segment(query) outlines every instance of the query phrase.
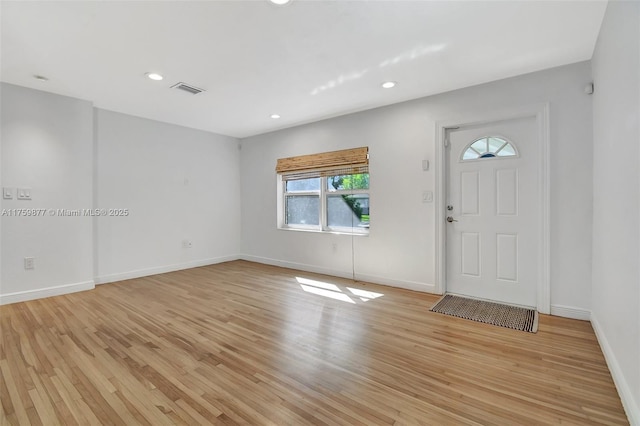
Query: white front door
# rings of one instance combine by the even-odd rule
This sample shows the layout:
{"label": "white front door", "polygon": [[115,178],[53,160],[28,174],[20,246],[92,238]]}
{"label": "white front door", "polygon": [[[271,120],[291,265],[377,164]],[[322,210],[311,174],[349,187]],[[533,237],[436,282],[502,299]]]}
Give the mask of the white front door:
{"label": "white front door", "polygon": [[448,293],[464,295],[507,303],[533,307],[537,305],[537,287],[539,279],[540,215],[538,185],[538,169],[539,155],[536,117],[529,117],[502,121],[448,130],[447,162],[446,241],[446,288]]}

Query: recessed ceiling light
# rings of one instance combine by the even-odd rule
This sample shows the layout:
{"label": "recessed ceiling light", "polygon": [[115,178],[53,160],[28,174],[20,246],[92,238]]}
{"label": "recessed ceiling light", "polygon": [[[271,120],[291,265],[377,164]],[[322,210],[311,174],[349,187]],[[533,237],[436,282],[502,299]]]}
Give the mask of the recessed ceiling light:
{"label": "recessed ceiling light", "polygon": [[153,81],[158,81],[163,80],[163,76],[157,73],[147,73],[146,76],[150,79],[155,80]]}
{"label": "recessed ceiling light", "polygon": [[273,119],[277,119],[281,118],[281,116],[277,114],[273,114],[269,117]]}
{"label": "recessed ceiling light", "polygon": [[395,87],[397,83],[393,81],[389,81],[382,83],[382,85],[381,86],[386,89]]}
{"label": "recessed ceiling light", "polygon": [[270,0],[273,4],[280,5],[284,5],[290,2],[292,0]]}
{"label": "recessed ceiling light", "polygon": [[47,77],[40,75],[34,75],[33,77],[38,80],[44,82],[48,81],[49,79]]}

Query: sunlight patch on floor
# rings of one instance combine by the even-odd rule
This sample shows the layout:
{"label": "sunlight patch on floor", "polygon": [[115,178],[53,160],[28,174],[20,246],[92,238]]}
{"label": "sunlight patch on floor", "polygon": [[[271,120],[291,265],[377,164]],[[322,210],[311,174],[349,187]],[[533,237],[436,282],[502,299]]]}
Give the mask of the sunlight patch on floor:
{"label": "sunlight patch on floor", "polygon": [[[334,284],[300,277],[296,277],[296,279],[304,291],[318,295],[338,300],[349,303],[356,304],[355,300],[338,286]],[[356,296],[355,299],[364,302],[384,296],[384,294],[350,287],[345,288],[354,296]]]}
{"label": "sunlight patch on floor", "polygon": [[385,294],[365,290],[347,287],[348,290],[353,294],[360,297],[363,301],[366,301],[380,297],[381,297]]}
{"label": "sunlight patch on floor", "polygon": [[296,277],[296,279],[300,284],[304,284],[316,287],[334,291],[339,292],[341,292],[340,288],[337,285],[324,282],[307,279],[306,278]]}

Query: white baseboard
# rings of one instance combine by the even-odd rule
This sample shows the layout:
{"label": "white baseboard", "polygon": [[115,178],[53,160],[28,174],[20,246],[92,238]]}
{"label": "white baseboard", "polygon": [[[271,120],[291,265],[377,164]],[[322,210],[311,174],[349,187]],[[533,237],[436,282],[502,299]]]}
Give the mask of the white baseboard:
{"label": "white baseboard", "polygon": [[601,348],[621,400],[623,406],[631,426],[640,426],[640,408],[635,400],[628,383],[623,372],[600,324],[593,312],[591,315],[591,322],[596,336]]}
{"label": "white baseboard", "polygon": [[[333,276],[350,279],[353,278],[352,271],[342,271],[306,264],[286,261],[249,255],[241,255],[240,258],[244,260],[259,263],[310,272]],[[365,274],[355,273],[356,280],[395,287],[417,291],[431,293],[436,293],[436,286],[432,284],[403,280],[392,279],[388,278]]]}
{"label": "white baseboard", "polygon": [[360,281],[368,282],[378,284],[394,287],[433,294],[439,294],[436,290],[435,284],[426,283],[406,280],[400,280],[365,274],[356,273],[355,278]]}
{"label": "white baseboard", "polygon": [[40,289],[17,292],[0,295],[0,305],[22,302],[32,300],[54,296],[62,295],[82,291],[94,289],[95,287],[94,281],[85,281],[85,282],[49,287]]}
{"label": "white baseboard", "polygon": [[136,270],[113,274],[99,276],[95,278],[95,283],[99,285],[114,282],[142,277],[159,274],[181,270],[211,265],[240,259],[240,256],[235,255],[206,259],[156,267]]}
{"label": "white baseboard", "polygon": [[589,321],[591,318],[591,312],[585,309],[568,306],[562,305],[551,305],[551,315],[581,320]]}

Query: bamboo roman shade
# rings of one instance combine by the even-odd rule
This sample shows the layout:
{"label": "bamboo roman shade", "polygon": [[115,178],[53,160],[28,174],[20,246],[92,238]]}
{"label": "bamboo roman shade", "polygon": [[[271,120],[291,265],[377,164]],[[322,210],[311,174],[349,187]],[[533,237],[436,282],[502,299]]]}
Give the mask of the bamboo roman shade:
{"label": "bamboo roman shade", "polygon": [[277,159],[276,172],[282,175],[283,180],[292,180],[341,175],[368,173],[368,147],[362,147],[350,149],[307,155]]}

